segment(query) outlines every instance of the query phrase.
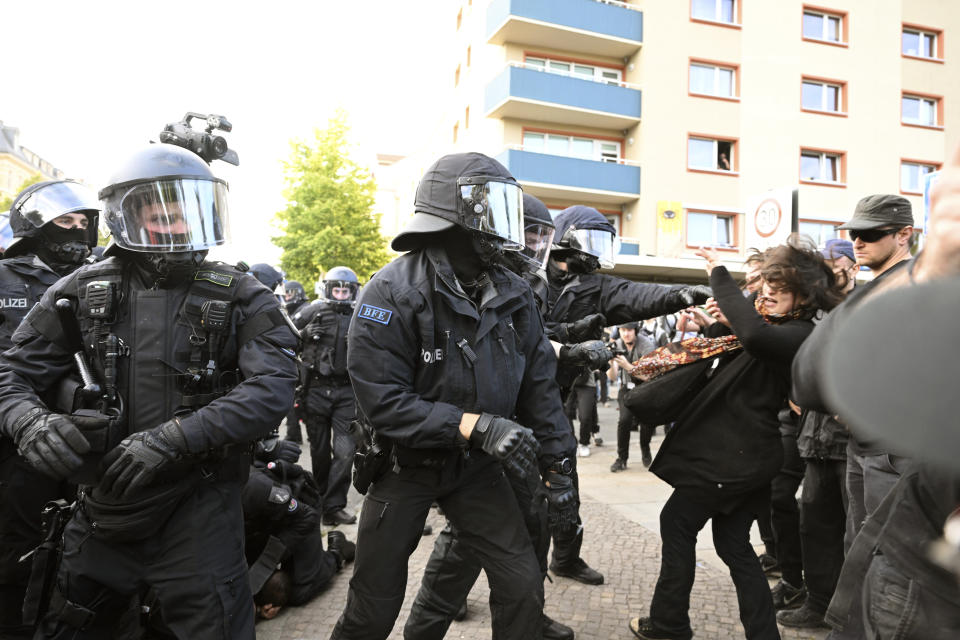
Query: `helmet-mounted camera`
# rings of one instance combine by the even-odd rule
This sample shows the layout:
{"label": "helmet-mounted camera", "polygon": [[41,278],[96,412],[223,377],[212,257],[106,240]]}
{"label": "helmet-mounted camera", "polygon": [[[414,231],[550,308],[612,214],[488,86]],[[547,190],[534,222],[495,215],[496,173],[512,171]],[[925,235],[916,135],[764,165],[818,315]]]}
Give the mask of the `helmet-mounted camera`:
{"label": "helmet-mounted camera", "polygon": [[[228,132],[232,131],[232,125],[225,116],[212,114],[206,115],[188,111],[181,122],[167,124],[159,134],[160,142],[177,145],[195,153],[205,160],[208,164],[215,160],[220,160],[236,166],[240,164],[237,153],[229,148],[226,140],[222,136],[212,135],[215,130]],[[206,121],[206,128],[202,132],[194,129],[190,123],[194,118]]]}

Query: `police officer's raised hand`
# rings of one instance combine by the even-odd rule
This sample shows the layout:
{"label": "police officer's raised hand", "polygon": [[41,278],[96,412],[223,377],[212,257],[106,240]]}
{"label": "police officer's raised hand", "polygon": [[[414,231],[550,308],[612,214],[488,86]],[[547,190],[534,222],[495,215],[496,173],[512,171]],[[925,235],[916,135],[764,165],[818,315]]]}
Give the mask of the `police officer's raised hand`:
{"label": "police officer's raised hand", "polygon": [[90,450],[90,444],[76,425],[66,417],[38,407],[29,411],[16,421],[13,427],[14,439],[20,453],[27,461],[43,473],[56,478],[66,478],[81,467],[83,463],[81,456]]}
{"label": "police officer's raised hand", "polygon": [[134,433],[123,440],[120,444],[105,455],[103,463],[106,469],[100,484],[100,489],[118,499],[126,499],[135,495],[140,490],[149,485],[187,452],[187,444],[185,436],[178,421],[170,420],[153,429]]}
{"label": "police officer's raised hand", "polygon": [[583,365],[592,370],[598,369],[609,363],[613,356],[612,350],[601,340],[590,340],[572,345],[563,345],[560,349],[559,360],[564,363]]}
{"label": "police officer's raised hand", "polygon": [[693,285],[675,291],[673,297],[673,302],[681,305],[685,308],[694,305],[704,304],[713,294],[712,289],[705,285]]}
{"label": "police officer's raised hand", "polygon": [[571,476],[558,473],[554,471],[548,471],[544,477],[544,482],[547,488],[548,506],[548,526],[555,531],[565,531],[576,522],[579,503],[578,494]]}
{"label": "police officer's raised hand", "polygon": [[531,430],[511,420],[483,412],[476,421],[469,435],[469,442],[501,461],[505,471],[521,478],[537,472],[537,458],[539,446]]}
{"label": "police officer's raised hand", "polygon": [[273,462],[279,460],[291,463],[296,463],[302,452],[301,446],[294,442],[280,439],[278,435],[274,435],[257,441],[254,447],[254,454],[255,458],[263,462]]}

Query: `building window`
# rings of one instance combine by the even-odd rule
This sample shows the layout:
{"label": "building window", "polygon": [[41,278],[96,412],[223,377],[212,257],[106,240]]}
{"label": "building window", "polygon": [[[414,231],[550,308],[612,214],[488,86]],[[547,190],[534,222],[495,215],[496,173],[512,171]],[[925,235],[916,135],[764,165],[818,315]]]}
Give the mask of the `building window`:
{"label": "building window", "polygon": [[726,67],[699,62],[690,62],[689,84],[689,93],[696,94],[723,97],[736,97],[737,93],[735,68]]}
{"label": "building window", "polygon": [[619,84],[622,79],[622,71],[619,69],[582,63],[527,56],[524,62],[524,67],[551,73],[611,84]]}
{"label": "building window", "polygon": [[901,161],[901,179],[900,188],[902,192],[923,194],[924,184],[924,176],[935,171],[939,168],[938,165],[907,161]]}
{"label": "building window", "polygon": [[620,162],[621,143],[617,141],[611,141],[571,135],[524,131],[523,136],[523,150],[561,156],[609,162]]}
{"label": "building window", "polygon": [[703,212],[688,211],[686,216],[687,224],[687,246],[707,246],[725,248],[735,248],[734,233],[734,215]]}
{"label": "building window", "polygon": [[818,247],[823,247],[827,240],[840,237],[840,233],[837,228],[840,223],[836,223],[799,220],[799,233],[808,236],[815,242]]}
{"label": "building window", "polygon": [[837,113],[844,112],[843,93],[843,85],[839,83],[832,83],[805,78],[802,82],[801,104],[803,109]]}
{"label": "building window", "polygon": [[902,33],[902,54],[908,56],[932,59],[942,59],[940,45],[940,33],[911,28],[904,26]]}
{"label": "building window", "polygon": [[903,95],[902,100],[902,114],[901,118],[903,123],[925,126],[939,126],[939,110],[940,102],[939,98]]}
{"label": "building window", "polygon": [[844,15],[826,13],[809,9],[804,9],[802,32],[804,38],[836,43],[844,42]]}
{"label": "building window", "polygon": [[805,181],[838,184],[842,184],[843,176],[843,154],[811,150],[801,150],[801,180]]}
{"label": "building window", "polygon": [[455,123],[453,127],[453,133],[452,140],[454,144],[456,144],[458,140],[459,123]]}
{"label": "building window", "polygon": [[731,24],[735,24],[736,6],[735,0],[692,0],[691,11],[691,17],[697,19]]}
{"label": "building window", "polygon": [[734,142],[729,140],[690,137],[688,141],[688,168],[702,170],[735,172]]}
{"label": "building window", "polygon": [[471,63],[471,48],[472,47],[468,46],[466,52],[466,67],[470,67]]}
{"label": "building window", "polygon": [[470,108],[468,105],[465,109],[464,127],[465,129],[469,128],[470,122]]}

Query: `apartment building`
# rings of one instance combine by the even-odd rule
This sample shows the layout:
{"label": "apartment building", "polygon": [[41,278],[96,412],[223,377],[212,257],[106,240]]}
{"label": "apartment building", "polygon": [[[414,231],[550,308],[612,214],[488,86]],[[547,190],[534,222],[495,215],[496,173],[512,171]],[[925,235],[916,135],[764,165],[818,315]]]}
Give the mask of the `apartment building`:
{"label": "apartment building", "polygon": [[863,195],[880,192],[902,193],[912,201],[918,226],[923,226],[923,176],[939,167],[960,138],[960,3],[944,0],[754,0],[461,0],[455,19],[455,50],[447,53],[451,66],[447,152],[478,150],[500,159],[530,192],[555,212],[573,204],[589,204],[607,215],[624,239],[616,272],[635,279],[682,282],[703,280],[702,264],[691,252],[700,245],[718,246],[730,267],[738,267],[756,236],[756,204],[778,193],[783,216],[795,216],[800,229],[820,242],[843,233],[836,230]]}

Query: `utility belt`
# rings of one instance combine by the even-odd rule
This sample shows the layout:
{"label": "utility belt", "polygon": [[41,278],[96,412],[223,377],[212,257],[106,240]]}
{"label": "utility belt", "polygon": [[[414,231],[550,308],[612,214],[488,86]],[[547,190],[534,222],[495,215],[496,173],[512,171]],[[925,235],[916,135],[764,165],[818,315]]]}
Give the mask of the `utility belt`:
{"label": "utility belt", "polygon": [[393,444],[391,458],[399,468],[430,468],[439,470],[446,468],[450,465],[457,464],[463,461],[467,452],[463,449],[428,449],[412,448],[397,444]]}
{"label": "utility belt", "polygon": [[351,384],[349,375],[331,375],[327,376],[321,375],[315,371],[312,371],[312,377],[316,384],[323,386],[328,386],[337,387],[349,385]]}

